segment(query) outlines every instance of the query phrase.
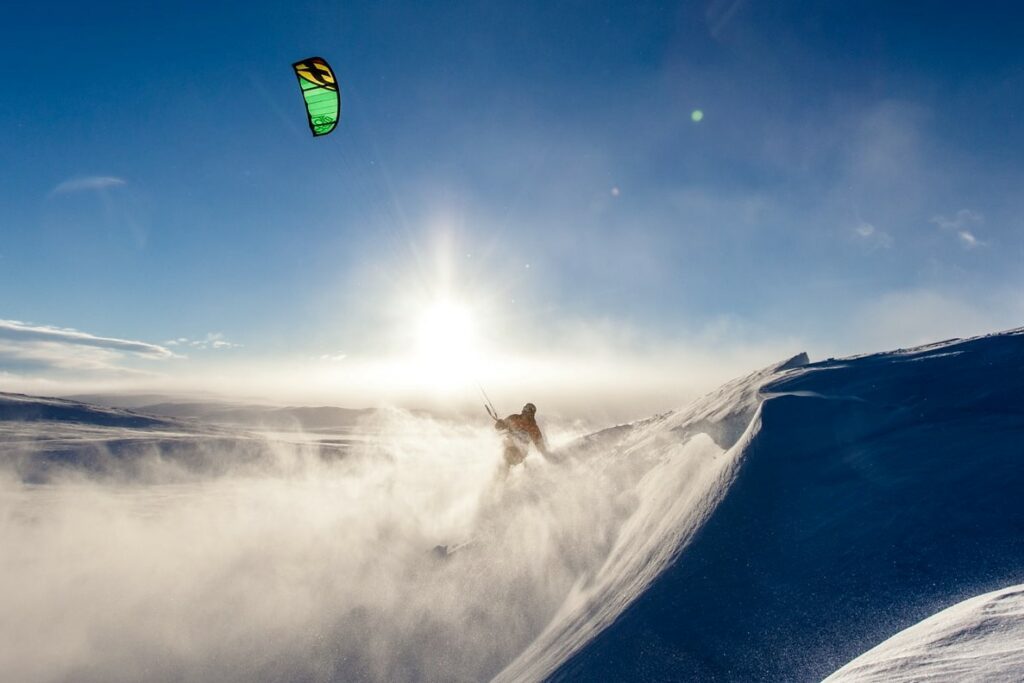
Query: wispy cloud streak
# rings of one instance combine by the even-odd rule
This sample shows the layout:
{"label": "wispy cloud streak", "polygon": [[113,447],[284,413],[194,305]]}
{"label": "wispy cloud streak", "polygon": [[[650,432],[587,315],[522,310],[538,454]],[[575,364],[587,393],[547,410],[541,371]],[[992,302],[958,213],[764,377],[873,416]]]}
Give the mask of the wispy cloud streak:
{"label": "wispy cloud streak", "polygon": [[960,209],[953,218],[939,215],[933,217],[931,221],[942,229],[954,233],[966,249],[973,249],[987,244],[976,236],[977,227],[984,223],[984,217],[981,213],[967,209]]}
{"label": "wispy cloud streak", "polygon": [[893,237],[884,231],[878,229],[872,224],[865,222],[861,222],[854,230],[855,236],[872,249],[887,249],[891,248],[893,244]]}
{"label": "wispy cloud streak", "polygon": [[72,329],[26,323],[21,321],[0,319],[0,338],[22,342],[51,342],[131,353],[143,357],[159,359],[173,358],[176,354],[162,346],[140,341],[98,336]]}
{"label": "wispy cloud streak", "polygon": [[212,332],[207,334],[205,338],[201,339],[190,339],[186,337],[181,337],[164,342],[168,346],[182,346],[201,349],[223,350],[237,348],[242,348],[241,344],[234,343],[226,340],[223,333],[219,332]]}
{"label": "wispy cloud streak", "polygon": [[111,176],[86,176],[88,177],[71,178],[60,183],[53,188],[50,193],[51,195],[73,193],[73,192],[102,190],[125,185],[126,181],[122,178]]}

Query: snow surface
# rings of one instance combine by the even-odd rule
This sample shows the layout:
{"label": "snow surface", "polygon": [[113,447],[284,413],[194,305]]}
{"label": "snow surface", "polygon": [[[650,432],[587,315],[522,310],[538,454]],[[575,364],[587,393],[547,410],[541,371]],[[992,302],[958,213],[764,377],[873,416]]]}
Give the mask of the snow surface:
{"label": "snow surface", "polygon": [[[803,354],[728,384],[681,410],[593,434],[561,447],[550,463],[531,457],[506,480],[494,476],[501,443],[487,424],[454,426],[399,412],[368,414],[353,424],[350,413],[316,412],[330,440],[287,438],[208,424],[176,405],[157,418],[135,413],[5,395],[7,418],[0,408],[0,534],[0,574],[0,668],[21,680],[387,680],[819,680],[870,647],[963,598],[1024,581],[1024,330],[814,364]],[[471,540],[473,544],[443,561],[432,560],[430,548]],[[334,445],[334,436],[356,430],[361,438]]]}
{"label": "snow surface", "polygon": [[615,443],[614,457],[651,462],[637,490],[633,492],[642,503],[623,528],[608,558],[593,576],[582,577],[544,632],[495,679],[499,681],[542,680],[582,649],[637,599],[685,547],[708,519],[734,479],[740,461],[758,427],[759,392],[765,382],[807,362],[805,353],[726,385],[683,410],[633,426],[625,435],[614,429],[585,440],[590,456],[601,452],[600,441]]}
{"label": "snow surface", "polygon": [[1001,682],[1013,683],[1024,679],[1024,584],[981,595],[957,604],[899,633],[854,660],[826,679],[830,683],[904,683],[924,681]]}
{"label": "snow surface", "polygon": [[[724,456],[732,460],[724,490],[709,494],[697,525],[663,542],[677,541],[673,560],[642,590],[627,593],[636,599],[595,636],[593,628],[577,640],[568,626],[560,637],[542,639],[505,671],[505,679],[610,680],[819,680],[876,643],[966,596],[1024,582],[1024,332],[1018,330],[1002,334],[811,364],[741,381],[716,411],[707,411],[710,425],[686,411],[666,418],[660,439],[702,428],[711,434],[725,425],[725,448],[754,405],[761,401],[744,435]],[[614,582],[630,586],[623,576]]]}

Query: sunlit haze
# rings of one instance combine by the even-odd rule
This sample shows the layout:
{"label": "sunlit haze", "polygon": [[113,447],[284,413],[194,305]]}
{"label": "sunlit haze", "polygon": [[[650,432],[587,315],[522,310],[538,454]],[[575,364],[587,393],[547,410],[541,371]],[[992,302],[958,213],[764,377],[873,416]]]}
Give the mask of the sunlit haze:
{"label": "sunlit haze", "polygon": [[[6,21],[17,28],[0,47],[3,74],[20,85],[2,95],[0,148],[9,170],[0,192],[0,388],[33,393],[143,392],[351,406],[381,405],[479,411],[480,385],[505,409],[533,399],[550,412],[636,418],[683,404],[722,381],[804,349],[818,358],[1013,327],[1024,319],[1021,166],[1022,57],[1013,19],[948,3],[930,3],[926,13],[890,3],[859,5],[724,2],[569,5],[542,3],[360,4],[305,0],[294,3],[188,3],[184,6],[55,3],[11,7]],[[314,53],[329,60],[337,73],[343,112],[335,130],[321,139],[310,135],[291,64]]]}
{"label": "sunlit haze", "polygon": [[430,375],[435,386],[443,390],[463,386],[465,377],[472,376],[475,366],[484,359],[480,358],[472,315],[467,306],[450,299],[441,299],[431,303],[421,312],[417,321],[417,359],[426,373]]}

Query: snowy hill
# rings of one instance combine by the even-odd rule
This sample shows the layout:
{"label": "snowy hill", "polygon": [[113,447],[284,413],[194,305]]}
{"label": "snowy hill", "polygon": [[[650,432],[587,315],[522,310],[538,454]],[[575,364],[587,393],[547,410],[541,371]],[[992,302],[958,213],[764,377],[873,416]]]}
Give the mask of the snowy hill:
{"label": "snowy hill", "polygon": [[100,426],[134,428],[146,428],[162,426],[181,427],[168,420],[120,408],[100,406],[64,399],[38,397],[0,392],[0,421],[13,421],[34,422],[43,421],[72,422]]}
{"label": "snowy hill", "polygon": [[962,681],[1015,682],[1024,678],[1024,585],[1019,585],[973,598],[953,606],[903,631],[846,665],[825,680],[832,683],[907,683],[923,681]]}
{"label": "snowy hill", "polygon": [[[852,671],[886,670],[887,652],[907,653],[906,666],[927,666],[948,639],[941,625],[923,657],[901,635],[871,653],[870,648],[964,598],[1024,582],[1024,330],[894,352],[812,363],[802,354],[728,384],[681,410],[598,432],[561,447],[550,463],[533,456],[507,478],[495,476],[501,441],[488,424],[450,424],[399,411],[376,413],[342,458],[323,458],[324,445],[188,420],[5,395],[0,434],[0,585],[31,588],[0,592],[0,644],[0,667],[18,681],[289,680],[299,681],[588,680],[819,681],[866,651]],[[445,561],[434,560],[430,547],[473,541]]]}
{"label": "snowy hill", "polygon": [[[672,544],[673,558],[647,558],[647,569],[614,566],[615,554],[601,570],[620,574],[603,580],[617,587],[563,615],[501,675],[501,679],[625,680],[819,680],[876,643],[960,598],[1024,581],[1024,334],[1016,332],[793,368],[794,363],[751,376],[633,436],[632,446],[672,456],[665,440],[702,431],[721,434],[723,469],[714,483],[685,512],[664,506],[661,523],[674,529],[659,539]],[[674,489],[684,491],[690,482],[677,480]],[[741,424],[747,432],[736,442]]]}

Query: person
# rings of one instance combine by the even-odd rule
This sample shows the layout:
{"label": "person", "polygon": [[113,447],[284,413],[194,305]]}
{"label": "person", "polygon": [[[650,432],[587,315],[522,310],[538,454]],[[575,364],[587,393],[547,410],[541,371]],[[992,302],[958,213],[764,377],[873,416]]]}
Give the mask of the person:
{"label": "person", "polygon": [[536,421],[536,406],[532,403],[527,403],[520,414],[513,414],[495,421],[495,429],[504,433],[504,459],[507,471],[512,467],[523,462],[527,456],[530,443],[532,443],[543,456],[547,457],[550,453],[543,435]]}

